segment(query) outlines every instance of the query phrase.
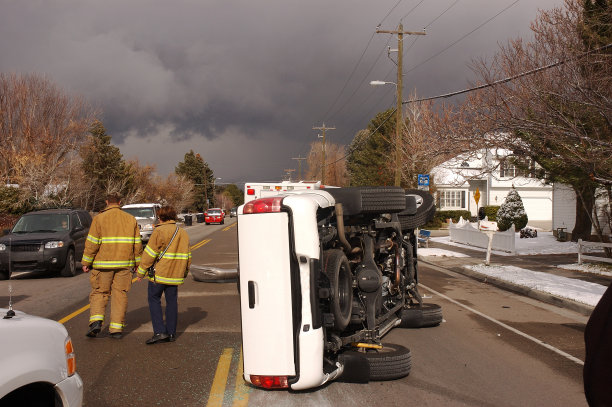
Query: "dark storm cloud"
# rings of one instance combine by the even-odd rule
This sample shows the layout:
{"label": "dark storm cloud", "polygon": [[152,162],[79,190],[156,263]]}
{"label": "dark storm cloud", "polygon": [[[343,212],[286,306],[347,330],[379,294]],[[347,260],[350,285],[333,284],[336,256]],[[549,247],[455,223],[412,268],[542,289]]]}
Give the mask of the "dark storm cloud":
{"label": "dark storm cloud", "polygon": [[[218,175],[232,180],[281,178],[284,169],[297,166],[291,157],[307,154],[309,143],[317,139],[313,128],[324,120],[338,129],[329,133],[331,141],[349,143],[357,130],[365,127],[373,115],[393,104],[393,90],[369,87],[368,82],[374,79],[395,81],[394,64],[386,57],[385,44],[395,48],[397,43],[387,35],[375,34],[360,64],[342,94],[338,95],[378,25],[393,30],[402,16],[405,30],[420,30],[456,1],[452,0],[401,1],[385,21],[381,21],[397,1],[238,1],[157,0],[101,1],[60,0],[50,1],[0,1],[0,72],[41,72],[64,88],[82,95],[101,109],[104,123],[126,157],[138,156],[142,162],[156,161],[161,174],[171,171],[189,147],[201,152]],[[490,23],[425,64],[418,65],[514,2],[507,0],[461,0],[430,26],[423,38],[405,37],[405,93],[417,88],[419,95],[429,96],[466,87],[472,76],[467,66],[471,59],[492,54],[499,43],[517,35],[529,35],[528,26],[537,9],[561,4],[563,0],[520,1]]]}

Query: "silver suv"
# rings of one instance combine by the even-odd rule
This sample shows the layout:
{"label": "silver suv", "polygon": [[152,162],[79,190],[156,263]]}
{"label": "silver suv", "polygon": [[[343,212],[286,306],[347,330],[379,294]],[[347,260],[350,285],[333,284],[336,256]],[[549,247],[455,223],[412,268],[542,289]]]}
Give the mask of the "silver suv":
{"label": "silver suv", "polygon": [[121,209],[135,217],[139,225],[141,238],[143,242],[147,242],[152,234],[155,225],[159,224],[158,212],[162,205],[151,203],[142,203],[140,204],[132,204],[124,205]]}

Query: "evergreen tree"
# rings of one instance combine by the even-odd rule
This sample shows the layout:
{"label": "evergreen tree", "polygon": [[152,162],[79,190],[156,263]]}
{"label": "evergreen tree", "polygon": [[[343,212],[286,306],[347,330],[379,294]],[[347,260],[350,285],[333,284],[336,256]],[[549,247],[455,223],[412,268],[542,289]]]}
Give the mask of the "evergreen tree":
{"label": "evergreen tree", "polygon": [[357,133],[349,148],[350,153],[347,159],[347,168],[349,173],[351,186],[393,185],[394,181],[394,173],[392,156],[393,146],[392,140],[395,136],[395,115],[391,113],[394,111],[390,109],[377,115],[369,124],[367,130],[363,130]]}
{"label": "evergreen tree", "polygon": [[[94,210],[99,210],[103,208],[106,195],[111,184],[116,185],[126,185],[126,179],[128,176],[128,171],[119,148],[111,144],[111,136],[107,134],[104,125],[99,121],[95,121],[90,129],[90,135],[89,142],[81,149],[82,165],[84,173],[91,182],[91,194],[86,206]],[[122,193],[125,191],[112,191]]]}
{"label": "evergreen tree", "polygon": [[208,165],[199,154],[195,154],[191,149],[184,157],[184,161],[179,163],[175,168],[175,173],[186,177],[194,183],[194,201],[193,205],[196,210],[201,211],[213,204],[214,198],[213,184],[214,184],[213,172]]}
{"label": "evergreen tree", "polygon": [[519,230],[527,226],[528,218],[524,208],[522,200],[516,189],[512,188],[497,212],[497,218],[498,230],[503,231],[508,230],[513,223],[515,226],[515,230]]}

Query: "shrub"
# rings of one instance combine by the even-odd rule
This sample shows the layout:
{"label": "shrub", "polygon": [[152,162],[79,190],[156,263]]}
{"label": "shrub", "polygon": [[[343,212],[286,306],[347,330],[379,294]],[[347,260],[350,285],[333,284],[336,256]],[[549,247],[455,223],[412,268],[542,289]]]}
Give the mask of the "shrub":
{"label": "shrub", "polygon": [[497,215],[498,211],[501,207],[496,205],[495,206],[491,205],[492,206],[483,206],[485,213],[486,216],[489,221],[493,221],[493,222],[497,221]]}
{"label": "shrub", "polygon": [[503,231],[508,230],[513,223],[515,226],[515,230],[519,230],[527,226],[528,218],[521,199],[517,191],[513,188],[509,192],[504,202],[500,207],[497,213],[497,218],[498,230]]}

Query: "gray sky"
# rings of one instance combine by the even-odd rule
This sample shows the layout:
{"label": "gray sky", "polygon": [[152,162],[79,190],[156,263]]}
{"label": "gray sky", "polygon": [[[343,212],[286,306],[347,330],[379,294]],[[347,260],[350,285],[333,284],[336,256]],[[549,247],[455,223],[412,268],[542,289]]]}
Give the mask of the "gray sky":
{"label": "gray sky", "polygon": [[[222,182],[275,181],[282,178],[285,169],[297,168],[297,161],[290,158],[307,155],[310,143],[317,140],[317,131],[311,129],[324,123],[337,129],[327,133],[328,141],[348,145],[357,131],[366,127],[373,115],[394,105],[394,86],[371,87],[370,80],[396,81],[395,65],[387,56],[386,47],[397,48],[397,39],[387,34],[374,34],[379,23],[382,29],[395,30],[401,18],[405,30],[419,31],[427,27],[427,36],[404,36],[404,96],[415,88],[419,96],[431,96],[465,88],[472,77],[468,65],[472,59],[491,56],[500,44],[515,36],[530,38],[529,25],[539,10],[562,5],[563,0],[387,0],[368,1],[342,0],[329,1],[253,0],[0,0],[0,72],[41,73],[66,90],[83,96],[101,111],[104,124],[126,159],[137,157],[141,163],[155,163],[161,176],[169,174],[190,149],[201,154]],[[443,50],[509,6],[504,12],[451,47]]]}

